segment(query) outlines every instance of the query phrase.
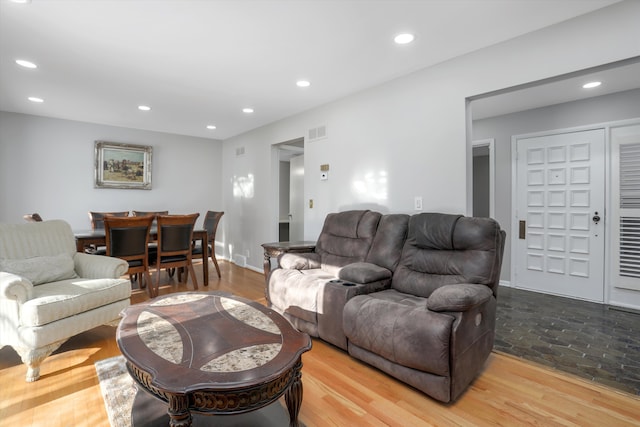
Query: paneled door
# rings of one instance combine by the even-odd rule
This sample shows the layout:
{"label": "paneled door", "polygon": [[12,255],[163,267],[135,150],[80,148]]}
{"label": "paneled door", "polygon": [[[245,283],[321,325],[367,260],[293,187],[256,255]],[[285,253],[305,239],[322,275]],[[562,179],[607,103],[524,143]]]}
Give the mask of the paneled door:
{"label": "paneled door", "polygon": [[516,138],[517,158],[516,209],[517,225],[515,285],[520,288],[600,302],[604,301],[604,278],[605,240],[604,229],[605,183],[604,128],[526,138]]}

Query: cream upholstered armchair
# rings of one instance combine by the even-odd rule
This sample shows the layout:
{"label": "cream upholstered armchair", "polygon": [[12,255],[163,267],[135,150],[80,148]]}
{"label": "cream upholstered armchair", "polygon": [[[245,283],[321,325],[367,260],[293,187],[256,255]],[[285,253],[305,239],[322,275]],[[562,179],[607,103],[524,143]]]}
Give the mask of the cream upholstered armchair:
{"label": "cream upholstered armchair", "polygon": [[129,279],[119,279],[127,270],[127,262],[117,258],[98,256],[76,252],[75,238],[69,224],[61,219],[41,222],[14,224],[0,224],[0,348],[8,345],[14,348],[28,368],[26,376],[27,381],[38,380],[41,362],[70,337],[103,324],[112,324],[119,319],[119,313],[130,304],[131,285]]}

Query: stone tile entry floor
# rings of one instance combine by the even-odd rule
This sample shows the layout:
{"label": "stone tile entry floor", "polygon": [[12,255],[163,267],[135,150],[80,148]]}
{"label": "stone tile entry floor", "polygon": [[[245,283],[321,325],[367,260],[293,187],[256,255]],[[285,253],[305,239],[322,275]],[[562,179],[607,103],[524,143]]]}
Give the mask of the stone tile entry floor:
{"label": "stone tile entry floor", "polygon": [[533,292],[501,286],[498,292],[496,334],[494,350],[516,356],[636,395],[640,395],[640,313],[625,311],[601,304]]}

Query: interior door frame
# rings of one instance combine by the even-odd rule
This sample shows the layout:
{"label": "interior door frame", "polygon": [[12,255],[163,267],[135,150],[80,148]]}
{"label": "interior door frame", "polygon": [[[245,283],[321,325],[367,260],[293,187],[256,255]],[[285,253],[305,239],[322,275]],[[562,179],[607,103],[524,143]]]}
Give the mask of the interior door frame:
{"label": "interior door frame", "polygon": [[[271,147],[271,189],[272,199],[274,202],[270,203],[268,215],[271,219],[268,235],[272,237],[267,237],[268,240],[278,241],[279,231],[279,222],[280,218],[279,205],[280,189],[279,168],[279,164],[282,159],[288,161],[288,156],[292,153],[304,154],[304,147],[297,147],[290,145],[293,143],[305,142],[304,137],[300,137],[272,144]],[[304,224],[304,216],[303,221]]]}
{"label": "interior door frame", "polygon": [[511,247],[511,258],[510,269],[511,275],[510,286],[518,289],[517,265],[518,215],[517,208],[518,204],[517,179],[518,172],[517,167],[517,140],[523,139],[602,129],[604,130],[604,175],[605,179],[604,192],[604,204],[605,208],[604,223],[605,240],[604,244],[603,275],[603,303],[608,304],[610,296],[610,287],[605,285],[610,277],[610,268],[611,240],[612,232],[610,222],[607,213],[611,211],[611,157],[610,128],[621,121],[617,121],[566,128],[549,130],[531,133],[512,135],[511,140],[511,233],[510,241]]}
{"label": "interior door frame", "polygon": [[[472,157],[473,155],[473,149],[480,147],[488,147],[489,151],[489,179],[490,183],[489,194],[489,203],[490,217],[495,218],[495,138],[486,138],[488,139],[476,140],[472,141]],[[473,178],[473,161],[472,163],[472,180]]]}

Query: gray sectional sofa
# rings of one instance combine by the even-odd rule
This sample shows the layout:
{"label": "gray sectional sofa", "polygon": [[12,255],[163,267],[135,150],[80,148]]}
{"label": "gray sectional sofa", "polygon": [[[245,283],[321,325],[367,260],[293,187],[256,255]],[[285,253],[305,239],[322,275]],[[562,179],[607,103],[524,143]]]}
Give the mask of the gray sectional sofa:
{"label": "gray sectional sofa", "polygon": [[266,294],[269,305],[287,318],[299,329],[348,351],[350,355],[367,363],[443,402],[455,401],[480,371],[492,349],[495,332],[496,300],[505,239],[505,234],[495,220],[436,213],[423,213],[410,216],[403,214],[383,214],[367,210],[333,213],[328,215],[314,250],[308,253],[285,253],[278,258],[278,267],[271,271],[267,280]]}

